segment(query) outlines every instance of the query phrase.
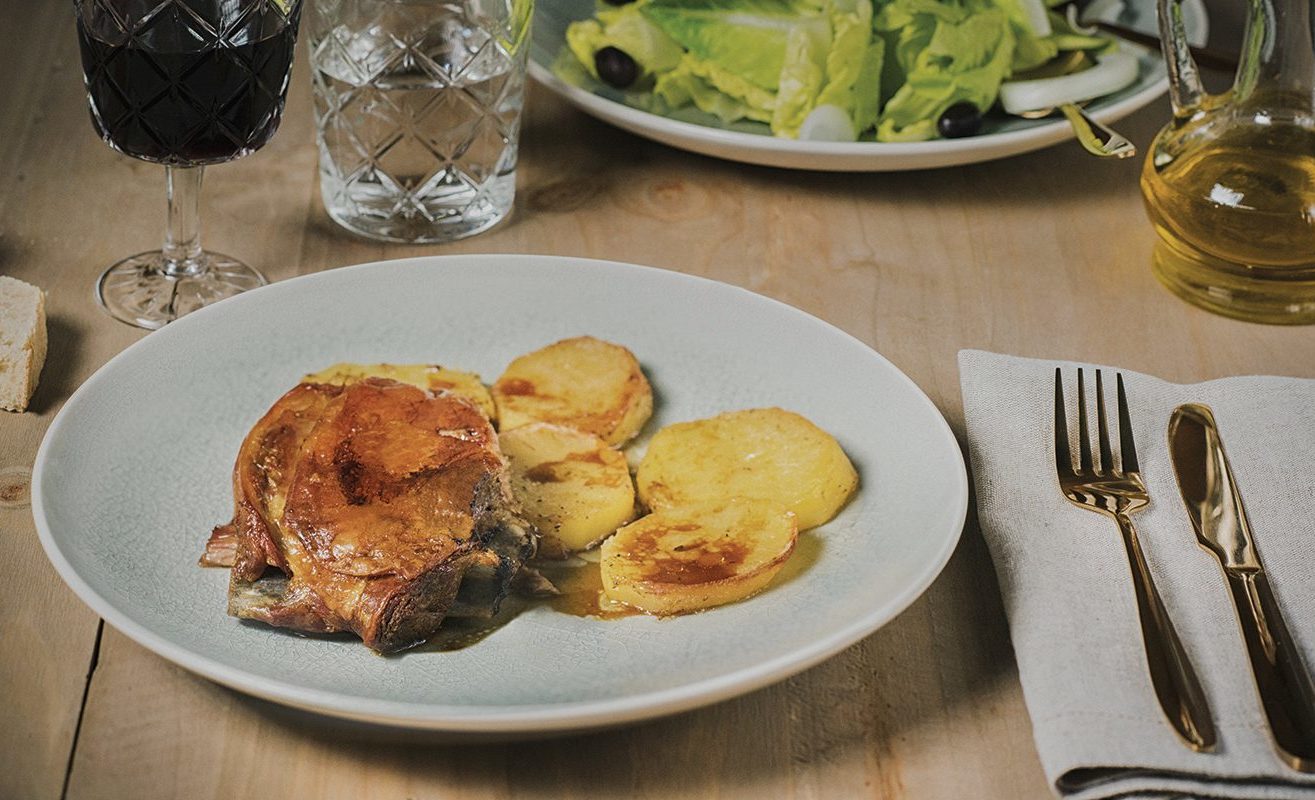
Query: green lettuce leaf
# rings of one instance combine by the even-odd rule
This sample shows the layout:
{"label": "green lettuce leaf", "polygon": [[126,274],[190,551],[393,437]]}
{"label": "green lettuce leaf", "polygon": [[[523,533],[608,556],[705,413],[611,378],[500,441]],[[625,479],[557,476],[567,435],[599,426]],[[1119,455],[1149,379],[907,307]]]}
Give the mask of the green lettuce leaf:
{"label": "green lettuce leaf", "polygon": [[686,54],[675,69],[658,75],[654,89],[654,96],[668,107],[673,109],[692,104],[706,113],[713,114],[727,124],[743,118],[767,123],[771,120],[777,96],[712,63],[691,54]]}
{"label": "green lettuce leaf", "polygon": [[876,123],[879,108],[883,42],[872,35],[872,0],[828,0],[825,17],[811,23],[802,23],[791,32],[785,63],[780,78],[777,106],[772,121],[772,130],[777,136],[797,137],[801,126],[809,113],[820,105],[833,105],[847,113],[858,132],[871,127]]}
{"label": "green lettuce leaf", "polygon": [[[729,121],[735,113],[750,119],[770,121],[774,134],[795,137],[804,119],[820,103],[833,104],[854,116],[858,126],[873,127],[879,106],[881,51],[872,52],[872,0],[644,0],[640,13],[688,51],[678,68],[659,75],[655,90],[662,102],[675,106],[684,101]],[[727,95],[723,98],[714,97],[714,91]]]}
{"label": "green lettuce leaf", "polygon": [[566,44],[579,63],[595,80],[599,79],[595,64],[595,55],[597,51],[608,45],[603,27],[595,18],[571,23],[568,27],[566,33]]}
{"label": "green lettuce leaf", "polygon": [[1053,40],[1049,14],[1042,0],[993,0],[996,6],[1005,12],[1016,40],[1012,69],[1014,73],[1030,70],[1049,62],[1058,54],[1059,48]]}
{"label": "green lettuce leaf", "polygon": [[852,115],[856,130],[860,132],[873,128],[877,124],[885,87],[882,83],[883,66],[885,61],[885,41],[879,38],[872,38],[864,55],[860,71],[854,83],[855,106]]}
{"label": "green lettuce leaf", "polygon": [[826,61],[826,82],[814,105],[832,104],[849,111],[858,131],[873,127],[876,122],[880,99],[880,85],[881,69],[884,52],[884,42],[872,36],[872,5],[870,0],[837,0],[829,8],[833,37]]}
{"label": "green lettuce leaf", "polygon": [[593,54],[606,45],[623,50],[640,65],[653,102],[672,109],[692,105],[727,122],[744,119],[768,122],[777,136],[796,137],[808,115],[821,106],[832,106],[850,115],[856,131],[876,129],[879,141],[907,141],[935,138],[938,118],[949,106],[966,101],[985,111],[996,103],[1000,84],[1011,76],[1051,64],[1065,51],[1104,49],[1110,40],[1074,30],[1061,15],[1045,10],[1054,0],[639,0],[621,7],[599,6],[595,19],[572,24],[567,31],[568,48],[588,72],[594,74]]}
{"label": "green lettuce leaf", "polygon": [[910,72],[914,71],[918,57],[929,45],[938,23],[958,24],[968,17],[968,13],[964,8],[935,0],[895,0],[882,7],[874,17],[873,24],[874,30],[884,43],[887,56],[884,60],[880,86],[892,91],[905,83]]}
{"label": "green lettuce leaf", "polygon": [[[887,26],[901,22],[906,23],[896,34],[895,57],[904,81],[883,108],[877,130],[877,139],[881,141],[916,141],[935,137],[938,117],[952,105],[966,100],[984,111],[995,102],[1000,85],[1012,72],[1016,38],[1007,14],[996,6],[981,6],[972,9],[926,0],[894,0],[879,16],[877,24]],[[898,12],[884,13],[897,4]]]}
{"label": "green lettuce leaf", "polygon": [[640,8],[645,16],[691,53],[764,89],[776,91],[786,58],[787,43],[791,30],[804,19],[817,16],[821,10],[812,0],[650,0]]}
{"label": "green lettuce leaf", "polygon": [[1016,44],[1014,57],[1012,65],[1012,73],[1024,72],[1041,66],[1052,60],[1058,55],[1060,48],[1054,37],[1036,37],[1016,30]]}
{"label": "green lettuce leaf", "polygon": [[642,7],[647,0],[638,0],[625,6],[600,10],[594,19],[575,22],[568,26],[566,33],[567,46],[593,78],[598,79],[594,59],[598,50],[611,46],[623,51],[635,61],[644,75],[651,75],[673,69],[681,62],[683,48],[643,15]]}
{"label": "green lettuce leaf", "polygon": [[796,137],[803,120],[816,104],[826,80],[826,58],[832,38],[830,26],[825,19],[819,18],[812,23],[795,25],[789,32],[785,59],[778,83],[777,103],[771,122],[772,131],[776,136]]}

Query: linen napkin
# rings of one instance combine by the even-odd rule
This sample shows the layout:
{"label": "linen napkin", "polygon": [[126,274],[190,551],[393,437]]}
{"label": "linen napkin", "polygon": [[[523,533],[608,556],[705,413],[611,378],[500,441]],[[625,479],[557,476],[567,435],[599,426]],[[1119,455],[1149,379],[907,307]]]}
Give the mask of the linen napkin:
{"label": "linen napkin", "polygon": [[[1288,769],[1274,754],[1234,609],[1218,562],[1198,546],[1172,473],[1166,431],[1172,410],[1183,402],[1202,402],[1213,408],[1270,582],[1308,670],[1315,664],[1315,381],[1269,377],[1238,377],[1185,386],[1122,370],[1140,464],[1152,504],[1134,517],[1156,584],[1206,692],[1219,738],[1215,753],[1194,753],[1182,745],[1160,710],[1150,682],[1126,555],[1114,521],[1070,504],[1058,491],[1053,450],[1054,370],[1063,365],[1071,420],[1076,413],[1076,364],[1033,360],[965,350],[958,357],[979,523],[997,571],[1035,741],[1047,777],[1059,796],[1081,800],[1118,797],[1283,798],[1315,800],[1315,777]],[[1115,421],[1114,368],[1103,367],[1110,420]],[[1094,435],[1094,374],[1090,364],[1085,372]]]}

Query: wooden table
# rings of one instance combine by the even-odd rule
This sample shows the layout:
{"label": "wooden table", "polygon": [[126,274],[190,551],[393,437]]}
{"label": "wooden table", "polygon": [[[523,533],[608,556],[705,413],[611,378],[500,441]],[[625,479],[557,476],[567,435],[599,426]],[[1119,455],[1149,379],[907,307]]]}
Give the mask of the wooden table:
{"label": "wooden table", "polygon": [[[880,350],[924,388],[960,433],[963,429],[955,353],[966,346],[1041,357],[1112,362],[1184,382],[1247,372],[1315,376],[1315,341],[1308,330],[1260,327],[1214,317],[1179,302],[1156,284],[1146,265],[1153,235],[1141,212],[1135,162],[1099,163],[1072,144],[987,165],[915,174],[830,175],[782,171],[715,161],[652,144],[589,119],[542,90],[531,91],[516,215],[492,233],[445,247],[384,246],[350,237],[327,220],[318,198],[308,76],[300,63],[281,132],[257,155],[211,170],[205,193],[205,243],[258,265],[274,280],[353,263],[428,253],[517,252],[589,256],[665,267],[741,285],[821,316]],[[462,746],[425,737],[372,734],[254,700],[194,677],[105,626],[61,583],[41,551],[27,507],[0,511],[0,798],[509,798],[1043,798],[1049,795],[1033,746],[993,571],[972,517],[957,552],[933,588],[895,621],[837,657],[780,684],[700,711],[613,731],[546,741]],[[68,3],[39,3],[28,14],[10,15],[0,59],[0,271],[39,284],[49,292],[50,354],[31,412],[0,415],[0,467],[30,467],[43,432],[65,399],[93,370],[144,334],[110,319],[95,307],[90,287],[109,261],[159,244],[162,210],[161,168],[114,154],[94,137],[88,121]],[[1159,102],[1121,125],[1143,147],[1168,113]]]}

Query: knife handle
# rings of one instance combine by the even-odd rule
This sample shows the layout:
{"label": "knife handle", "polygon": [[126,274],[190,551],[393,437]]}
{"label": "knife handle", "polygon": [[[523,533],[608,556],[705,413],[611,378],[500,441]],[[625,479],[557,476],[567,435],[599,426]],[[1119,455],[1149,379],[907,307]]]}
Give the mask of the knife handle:
{"label": "knife handle", "polygon": [[1216,743],[1216,734],[1203,689],[1156,588],[1140,545],[1136,530],[1130,518],[1124,514],[1116,514],[1131,568],[1145,650],[1153,688],[1168,720],[1187,746],[1196,751],[1211,751]]}
{"label": "knife handle", "polygon": [[1239,619],[1258,691],[1278,753],[1287,765],[1302,772],[1315,772],[1315,692],[1309,675],[1303,668],[1300,657],[1263,571],[1229,571],[1225,572]]}

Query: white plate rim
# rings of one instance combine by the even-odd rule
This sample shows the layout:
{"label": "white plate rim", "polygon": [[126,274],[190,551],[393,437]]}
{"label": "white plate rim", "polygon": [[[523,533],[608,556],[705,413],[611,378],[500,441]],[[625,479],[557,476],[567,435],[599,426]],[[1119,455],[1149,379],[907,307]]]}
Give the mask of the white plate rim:
{"label": "white plate rim", "polygon": [[874,632],[904,611],[934,582],[956,549],[966,520],[968,496],[967,475],[962,452],[945,417],[918,385],[883,355],[845,331],[793,306],[735,285],[675,271],[599,259],[506,253],[422,256],[365,263],[297,276],[248,293],[328,280],[336,273],[364,270],[384,264],[433,264],[437,262],[527,259],[661,273],[676,280],[715,283],[764,301],[811,324],[822,325],[864,348],[883,364],[931,411],[954,459],[953,496],[947,500],[958,509],[953,532],[946,537],[935,558],[891,601],[836,632],[796,650],[754,666],[664,690],[606,700],[530,706],[448,706],[362,698],[306,688],[222,664],[192,652],[132,620],[86,583],[62,552],[46,518],[43,480],[49,449],[64,423],[65,413],[112,372],[116,363],[151,337],[169,337],[187,328],[189,319],[210,317],[243,300],[241,294],[200,310],[138,340],[107,361],[74,391],[51,423],[39,447],[33,467],[31,505],[37,534],[49,560],[72,591],[106,622],[143,647],[192,672],[246,694],[301,709],[352,720],[406,728],[473,733],[561,732],[610,726],[668,715],[715,703],[775,683],[831,657]]}
{"label": "white plate rim", "polygon": [[[658,142],[705,155],[764,166],[830,171],[875,172],[947,167],[988,161],[1031,152],[1075,137],[1068,122],[1061,119],[1042,121],[1028,128],[957,139],[941,139],[919,142],[807,142],[706,126],[640,110],[612,100],[563,81],[548,68],[531,58],[527,69],[532,78],[589,115]],[[1112,124],[1151,103],[1168,89],[1168,75],[1162,75],[1145,88],[1121,100],[1089,109],[1090,116],[1103,124]],[[1209,22],[1203,0],[1186,0],[1187,18],[1193,26],[1191,40],[1203,43],[1208,34]]]}

